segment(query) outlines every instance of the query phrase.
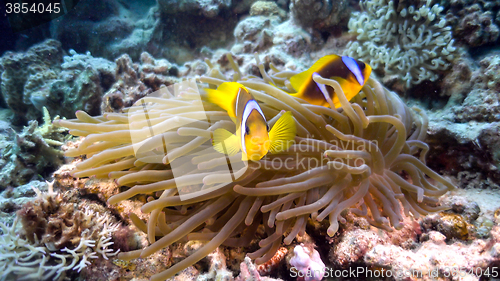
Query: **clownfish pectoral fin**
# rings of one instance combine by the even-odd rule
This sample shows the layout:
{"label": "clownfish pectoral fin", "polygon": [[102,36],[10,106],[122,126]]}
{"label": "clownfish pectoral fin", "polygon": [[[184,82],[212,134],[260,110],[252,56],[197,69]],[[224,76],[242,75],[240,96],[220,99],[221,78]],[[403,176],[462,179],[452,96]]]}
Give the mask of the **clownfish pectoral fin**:
{"label": "clownfish pectoral fin", "polygon": [[283,114],[276,122],[272,128],[269,133],[270,146],[269,151],[272,153],[278,153],[283,151],[287,149],[293,142],[295,138],[296,132],[296,125],[292,113],[288,111]]}
{"label": "clownfish pectoral fin", "polygon": [[213,133],[213,139],[212,143],[215,150],[219,152],[230,156],[234,155],[239,152],[240,148],[239,140],[237,136],[228,131],[224,129],[216,129]]}

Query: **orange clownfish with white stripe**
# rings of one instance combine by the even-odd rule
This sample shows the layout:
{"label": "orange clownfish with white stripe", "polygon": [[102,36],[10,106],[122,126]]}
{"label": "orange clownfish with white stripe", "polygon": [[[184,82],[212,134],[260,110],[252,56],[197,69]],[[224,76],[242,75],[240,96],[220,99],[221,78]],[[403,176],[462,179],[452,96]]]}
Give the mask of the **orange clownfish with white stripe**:
{"label": "orange clownfish with white stripe", "polygon": [[247,88],[236,82],[225,82],[218,86],[217,90],[211,89],[205,89],[208,95],[208,101],[217,105],[226,111],[236,125],[236,133],[234,134],[222,128],[216,129],[213,134],[213,145],[215,150],[226,155],[233,155],[242,150],[242,160],[247,160],[258,161],[268,153],[278,153],[287,149],[291,143],[292,144],[296,134],[296,126],[291,112],[284,113],[277,121],[270,130],[266,119],[258,103],[250,93]]}
{"label": "orange clownfish with white stripe", "polygon": [[328,103],[324,96],[329,96],[332,100],[335,107],[337,108],[341,107],[340,101],[336,95],[333,88],[315,82],[312,78],[316,75],[326,78],[336,80],[342,88],[346,97],[349,101],[360,92],[362,88],[367,81],[371,73],[372,69],[369,65],[348,56],[340,56],[332,54],[323,57],[307,70],[291,77],[290,82],[293,87],[297,92],[290,95],[300,98],[314,105],[329,107]]}

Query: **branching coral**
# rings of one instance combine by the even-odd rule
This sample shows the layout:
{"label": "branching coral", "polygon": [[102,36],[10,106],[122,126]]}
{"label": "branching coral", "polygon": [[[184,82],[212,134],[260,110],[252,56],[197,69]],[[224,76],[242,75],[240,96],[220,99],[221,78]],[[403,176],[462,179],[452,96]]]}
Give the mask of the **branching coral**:
{"label": "branching coral", "polygon": [[404,81],[407,88],[414,84],[418,84],[426,80],[434,81],[439,77],[437,72],[447,69],[454,56],[456,49],[453,44],[451,29],[444,18],[440,14],[443,9],[438,3],[431,6],[432,0],[428,0],[421,6],[396,7],[395,1],[381,0],[364,0],[359,3],[364,12],[354,12],[348,24],[350,32],[357,34],[357,41],[351,41],[347,46],[346,54],[363,60],[371,65],[373,69],[383,70],[386,75],[397,75],[400,80]]}
{"label": "branching coral", "polygon": [[[196,155],[210,146],[211,131],[232,122],[227,121],[207,122],[220,117],[228,119],[225,111],[199,98],[193,88],[183,90],[175,95],[165,92],[159,97],[146,97],[128,110],[129,115],[112,113],[92,118],[83,112],[77,112],[78,120],[59,120],[57,124],[71,129],[72,134],[86,137],[77,150],[67,151],[66,156],[86,155],[88,159],[76,165],[75,177],[93,176],[114,178],[119,185],[131,188],[110,198],[109,203],[113,204],[140,194],[151,195],[141,211],[151,214],[147,224],[131,213],[131,220],[147,234],[151,245],[142,250],[119,254],[122,259],[145,257],[182,239],[208,241],[202,248],[165,271],[153,276],[151,280],[163,280],[200,260],[221,245],[238,247],[250,244],[258,227],[264,226],[267,237],[259,242],[260,249],[247,255],[261,264],[272,258],[282,243],[291,244],[297,235],[304,235],[308,218],[320,221],[329,220],[328,236],[335,235],[347,211],[359,216],[365,216],[371,224],[389,231],[401,228],[404,216],[418,216],[445,209],[438,205],[438,198],[454,186],[426,166],[425,157],[428,147],[423,141],[426,135],[427,121],[424,112],[409,110],[395,94],[385,89],[374,79],[369,80],[359,95],[349,102],[337,82],[319,77],[314,81],[335,89],[343,108],[336,110],[307,104],[283,91],[289,86],[288,79],[296,73],[272,68],[271,73],[266,73],[263,64],[258,63],[263,79],[251,76],[244,77],[229,56],[235,72],[234,79],[245,85],[258,101],[271,127],[284,111],[291,111],[297,124],[296,142],[285,152],[267,156],[257,162],[249,162],[247,167],[234,172],[235,180],[215,189],[210,189],[217,183],[225,182],[224,175],[213,171],[214,167],[227,165],[227,158],[220,154]],[[208,76],[201,77],[199,81],[214,87],[228,80],[221,72],[213,68]],[[195,155],[190,160],[194,167],[181,177],[174,177],[176,163],[189,154]],[[148,105],[149,120],[138,118],[139,113]],[[199,190],[184,197],[183,191],[186,187]],[[231,164],[241,162],[241,155],[230,157]],[[193,105],[203,103],[204,113]],[[203,113],[208,119],[196,118]]]}
{"label": "branching coral", "polygon": [[[0,280],[60,280],[67,270],[74,270],[79,272],[90,264],[90,260],[100,257],[107,259],[118,254],[108,247],[112,245],[112,235],[118,228],[120,224],[113,224],[107,216],[98,213],[88,208],[84,210],[76,210],[72,203],[64,203],[63,195],[53,192],[52,184],[49,184],[49,191],[45,194],[34,188],[38,195],[36,200],[25,205],[14,222],[10,227],[0,223],[0,228],[2,232],[0,236]],[[21,230],[16,227],[19,219],[22,224]]]}

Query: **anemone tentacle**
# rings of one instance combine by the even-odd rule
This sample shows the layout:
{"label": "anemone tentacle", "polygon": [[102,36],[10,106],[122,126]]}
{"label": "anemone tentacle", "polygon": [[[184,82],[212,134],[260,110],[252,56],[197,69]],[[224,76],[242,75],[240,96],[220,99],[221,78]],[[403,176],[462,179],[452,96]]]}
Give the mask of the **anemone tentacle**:
{"label": "anemone tentacle", "polygon": [[[250,162],[247,168],[236,181],[213,191],[196,193],[189,199],[183,201],[178,191],[170,165],[164,160],[175,154],[173,161],[189,153],[196,153],[210,146],[210,133],[218,127],[231,127],[231,122],[219,122],[204,131],[204,122],[181,122],[200,113],[194,109],[195,95],[189,92],[180,96],[165,95],[157,98],[144,98],[144,102],[149,104],[155,135],[149,134],[135,118],[124,118],[125,114],[108,114],[90,119],[81,114],[74,120],[58,120],[59,125],[71,128],[81,136],[87,136],[83,146],[67,155],[86,155],[87,159],[77,165],[76,175],[88,176],[92,174],[103,176],[107,173],[129,189],[109,199],[109,203],[116,203],[139,194],[152,195],[141,211],[152,214],[146,224],[133,215],[131,220],[142,230],[147,232],[151,245],[141,251],[119,254],[122,259],[145,257],[184,238],[209,241],[203,247],[181,262],[154,276],[151,280],[164,280],[198,261],[220,245],[248,246],[258,226],[263,225],[268,236],[259,243],[260,249],[248,255],[259,263],[264,263],[274,255],[283,241],[289,245],[297,235],[304,234],[308,218],[320,221],[328,218],[328,235],[335,235],[348,209],[353,215],[364,216],[375,226],[386,230],[401,229],[404,217],[411,214],[415,217],[442,210],[437,204],[439,196],[454,188],[452,184],[426,166],[425,157],[428,148],[424,142],[428,123],[423,111],[409,109],[394,93],[387,90],[375,78],[370,78],[358,96],[349,103],[336,81],[318,77],[314,78],[316,82],[334,88],[343,107],[336,109],[313,106],[287,94],[287,80],[296,73],[289,71],[278,72],[274,66],[269,74],[259,61],[259,67],[265,79],[243,75],[229,56],[240,83],[246,86],[262,107],[267,119],[273,122],[284,110],[292,112],[297,126],[296,143],[280,154],[269,154],[257,162]],[[219,179],[211,174],[212,168],[227,163],[224,155],[213,154],[209,157],[200,155],[192,159],[198,167],[182,177],[186,184],[204,187]],[[228,79],[214,68],[210,74],[198,79],[207,87],[214,88]],[[141,134],[140,144],[148,144],[149,151],[142,151],[140,156],[134,148],[135,143],[123,131]],[[227,113],[203,99],[203,105],[210,116],[227,117]],[[142,109],[134,105],[126,111],[130,117]],[[184,111],[172,110],[182,106]]]}

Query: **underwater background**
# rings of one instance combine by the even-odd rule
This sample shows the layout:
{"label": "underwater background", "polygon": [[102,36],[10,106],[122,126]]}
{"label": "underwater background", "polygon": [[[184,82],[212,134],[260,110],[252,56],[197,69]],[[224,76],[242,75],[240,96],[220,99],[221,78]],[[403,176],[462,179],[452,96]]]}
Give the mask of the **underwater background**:
{"label": "underwater background", "polygon": [[[165,280],[158,274],[179,263],[168,275],[176,280],[500,280],[500,54],[499,49],[500,1],[479,0],[361,0],[280,0],[276,1],[234,0],[161,0],[153,1],[93,0],[67,1],[64,15],[19,26],[21,19],[14,19],[16,1],[1,2],[0,81],[0,280],[154,280]],[[346,173],[329,177],[319,174],[300,180],[303,187],[292,186],[275,180],[303,175],[273,170],[247,178],[248,189],[280,187],[279,193],[254,195],[242,184],[215,196],[182,205],[170,187],[150,187],[156,183],[166,184],[169,164],[161,161],[147,166],[141,158],[122,153],[128,134],[127,108],[156,92],[192,78],[205,87],[214,87],[225,81],[239,81],[253,91],[268,116],[279,117],[281,109],[292,110],[299,127],[297,136],[316,144],[323,138],[302,136],[301,132],[328,132],[344,142],[377,143],[388,166],[366,168],[352,164],[347,156],[342,159]],[[332,113],[282,97],[292,76],[306,70],[322,57],[333,54],[346,55],[370,65],[373,70],[361,96],[353,100],[352,114],[343,106]],[[278,224],[271,218],[280,212],[310,206],[311,210]],[[233,223],[233,236],[206,253],[200,251]],[[316,218],[328,203],[339,211],[320,223]],[[350,181],[315,210],[312,205],[331,195],[327,186],[340,184]],[[381,122],[376,116],[386,116],[387,126],[357,128],[357,123]],[[179,233],[163,246],[147,247],[173,232]],[[173,105],[185,106],[190,97],[170,95]],[[145,102],[170,106],[166,95]],[[194,217],[212,211],[212,215],[191,226]],[[398,142],[399,123],[406,131],[405,139]],[[86,161],[97,154],[107,158],[98,163]],[[197,251],[200,260],[181,263]],[[322,118],[316,124],[307,112],[313,112]],[[156,201],[171,205],[153,208]],[[274,95],[267,86],[281,89]],[[279,107],[280,101],[294,110]],[[150,252],[140,257],[143,247]],[[39,1],[47,9],[49,1]],[[241,216],[236,223],[230,218]]]}

